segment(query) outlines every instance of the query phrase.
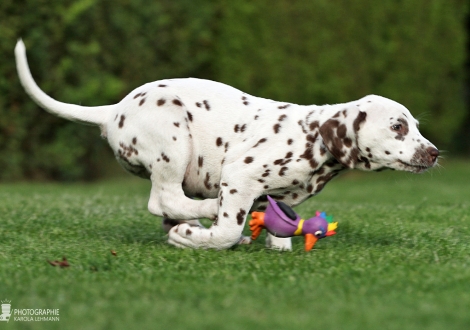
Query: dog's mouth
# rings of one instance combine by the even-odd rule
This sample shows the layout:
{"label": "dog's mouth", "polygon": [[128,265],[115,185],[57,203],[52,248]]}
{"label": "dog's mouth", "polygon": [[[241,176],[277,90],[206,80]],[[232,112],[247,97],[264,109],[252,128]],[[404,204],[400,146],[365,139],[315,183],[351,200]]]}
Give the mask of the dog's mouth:
{"label": "dog's mouth", "polygon": [[398,160],[398,163],[401,164],[404,170],[415,173],[422,173],[424,172],[433,166],[435,165],[433,164],[431,165],[415,164],[408,163],[400,160]]}

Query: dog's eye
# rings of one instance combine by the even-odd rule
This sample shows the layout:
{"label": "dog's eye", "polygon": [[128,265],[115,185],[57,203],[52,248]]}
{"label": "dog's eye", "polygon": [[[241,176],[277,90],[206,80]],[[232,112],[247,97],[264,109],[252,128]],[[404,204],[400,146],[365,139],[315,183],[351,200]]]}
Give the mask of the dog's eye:
{"label": "dog's eye", "polygon": [[402,129],[402,125],[400,124],[394,124],[396,125],[392,125],[391,128],[392,130],[396,131],[400,131]]}
{"label": "dog's eye", "polygon": [[321,237],[323,234],[324,233],[320,230],[317,231],[313,234],[317,237]]}

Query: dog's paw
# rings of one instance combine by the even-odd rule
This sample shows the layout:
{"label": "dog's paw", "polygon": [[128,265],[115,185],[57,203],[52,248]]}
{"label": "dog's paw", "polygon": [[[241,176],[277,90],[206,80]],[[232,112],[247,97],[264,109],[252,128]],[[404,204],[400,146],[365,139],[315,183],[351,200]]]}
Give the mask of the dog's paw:
{"label": "dog's paw", "polygon": [[229,247],[224,244],[220,239],[219,235],[215,235],[212,228],[208,228],[196,226],[193,226],[187,223],[182,223],[177,225],[170,230],[169,235],[168,243],[181,248],[208,249],[224,249]]}
{"label": "dog's paw", "polygon": [[236,244],[240,239],[240,232],[236,231],[225,231],[219,226],[212,226],[211,228],[195,227],[183,222],[182,224],[177,225],[170,230],[169,235],[168,243],[181,248],[187,248],[218,249],[226,249]]}
{"label": "dog's paw", "polygon": [[245,245],[253,243],[252,242],[251,238],[248,236],[241,236],[241,237],[237,244],[241,245]]}
{"label": "dog's paw", "polygon": [[[169,232],[169,236],[168,243],[178,247],[185,248],[187,247],[192,248],[203,248],[202,243],[203,241],[207,241],[210,236],[210,233],[206,233],[206,235],[202,232],[201,228],[192,226],[187,223],[181,223],[171,228]],[[208,236],[204,240],[203,236]]]}

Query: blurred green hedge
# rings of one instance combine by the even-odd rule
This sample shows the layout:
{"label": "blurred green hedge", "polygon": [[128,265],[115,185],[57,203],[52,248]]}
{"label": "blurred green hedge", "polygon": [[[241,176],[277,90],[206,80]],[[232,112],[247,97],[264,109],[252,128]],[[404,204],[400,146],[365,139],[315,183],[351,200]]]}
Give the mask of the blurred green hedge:
{"label": "blurred green hedge", "polygon": [[290,0],[269,1],[265,0],[166,0],[151,2],[140,0],[89,0],[69,1],[23,0],[19,1],[3,0],[0,4],[0,51],[2,55],[0,63],[0,180],[39,178],[70,180],[99,178],[106,170],[104,159],[113,158],[97,129],[68,122],[50,115],[38,108],[23,91],[17,79],[13,51],[17,38],[24,38],[32,71],[40,87],[53,97],[64,102],[92,105],[116,103],[132,89],[144,83],[164,78],[193,76],[221,81],[255,95],[302,104],[336,103],[348,101],[373,93],[389,97],[407,106],[422,122],[422,132],[441,148],[450,149],[466,113],[463,90],[466,34],[464,23],[468,10],[468,2],[456,0],[388,0],[380,1],[316,0],[312,1]]}

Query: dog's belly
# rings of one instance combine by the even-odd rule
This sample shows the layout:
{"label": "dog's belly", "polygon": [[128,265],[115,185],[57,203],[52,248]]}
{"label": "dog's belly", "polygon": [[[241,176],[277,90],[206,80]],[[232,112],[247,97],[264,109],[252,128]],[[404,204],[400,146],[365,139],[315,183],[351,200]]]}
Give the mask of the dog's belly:
{"label": "dog's belly", "polygon": [[[223,154],[215,154],[210,158],[207,156],[200,156],[194,157],[188,166],[182,184],[183,190],[187,196],[192,196],[200,198],[216,198],[218,194],[220,186],[221,170],[222,168],[220,164],[224,157]],[[219,164],[219,166],[209,166],[212,164]]]}

